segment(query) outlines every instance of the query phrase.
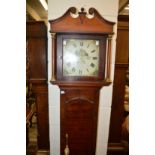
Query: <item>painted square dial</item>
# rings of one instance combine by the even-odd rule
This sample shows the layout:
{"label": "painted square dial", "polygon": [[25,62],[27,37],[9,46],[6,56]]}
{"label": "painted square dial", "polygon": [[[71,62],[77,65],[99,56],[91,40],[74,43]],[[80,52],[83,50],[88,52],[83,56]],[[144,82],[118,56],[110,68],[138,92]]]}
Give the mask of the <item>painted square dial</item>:
{"label": "painted square dial", "polygon": [[63,42],[63,76],[98,76],[99,68],[99,40],[80,39],[64,39]]}

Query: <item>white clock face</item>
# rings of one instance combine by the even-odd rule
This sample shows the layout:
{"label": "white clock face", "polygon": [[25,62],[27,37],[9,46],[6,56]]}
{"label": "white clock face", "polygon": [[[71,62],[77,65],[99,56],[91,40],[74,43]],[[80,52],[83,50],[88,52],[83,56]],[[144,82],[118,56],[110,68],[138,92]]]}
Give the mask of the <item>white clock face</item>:
{"label": "white clock face", "polygon": [[78,39],[77,39],[64,39],[63,42],[63,76],[98,76],[99,64],[99,40]]}

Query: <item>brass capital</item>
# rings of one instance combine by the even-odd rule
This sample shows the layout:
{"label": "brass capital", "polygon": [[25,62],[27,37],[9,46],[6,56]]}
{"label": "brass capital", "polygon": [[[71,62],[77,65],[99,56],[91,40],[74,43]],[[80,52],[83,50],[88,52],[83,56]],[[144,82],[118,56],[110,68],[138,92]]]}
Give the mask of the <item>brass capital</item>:
{"label": "brass capital", "polygon": [[54,38],[55,38],[56,33],[51,33],[51,37]]}
{"label": "brass capital", "polygon": [[109,34],[108,36],[108,40],[112,40],[112,36],[114,35]]}

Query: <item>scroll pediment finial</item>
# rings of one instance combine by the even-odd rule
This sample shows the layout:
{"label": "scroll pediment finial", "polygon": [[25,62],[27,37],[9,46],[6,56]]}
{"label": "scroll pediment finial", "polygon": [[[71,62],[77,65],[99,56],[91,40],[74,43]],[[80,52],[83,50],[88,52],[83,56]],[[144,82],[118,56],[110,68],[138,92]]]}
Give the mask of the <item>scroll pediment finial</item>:
{"label": "scroll pediment finial", "polygon": [[75,7],[71,7],[69,10],[71,13],[76,14],[77,10]]}
{"label": "scroll pediment finial", "polygon": [[86,13],[84,8],[82,6],[81,11],[80,13],[79,11],[79,17],[80,19],[82,25],[84,21],[86,17],[86,15],[88,13]]}
{"label": "scroll pediment finial", "polygon": [[81,11],[81,12],[85,12],[83,11],[85,10],[82,6]]}
{"label": "scroll pediment finial", "polygon": [[94,8],[90,8],[88,12],[89,12],[90,15],[93,15],[94,13]]}

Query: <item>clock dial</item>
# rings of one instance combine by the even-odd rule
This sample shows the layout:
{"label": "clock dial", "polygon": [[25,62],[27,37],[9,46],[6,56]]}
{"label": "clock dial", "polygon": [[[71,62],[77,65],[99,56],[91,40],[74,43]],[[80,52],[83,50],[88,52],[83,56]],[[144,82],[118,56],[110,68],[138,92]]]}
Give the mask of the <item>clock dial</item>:
{"label": "clock dial", "polygon": [[99,64],[99,40],[95,40],[73,39],[64,39],[63,42],[63,76],[98,76]]}

